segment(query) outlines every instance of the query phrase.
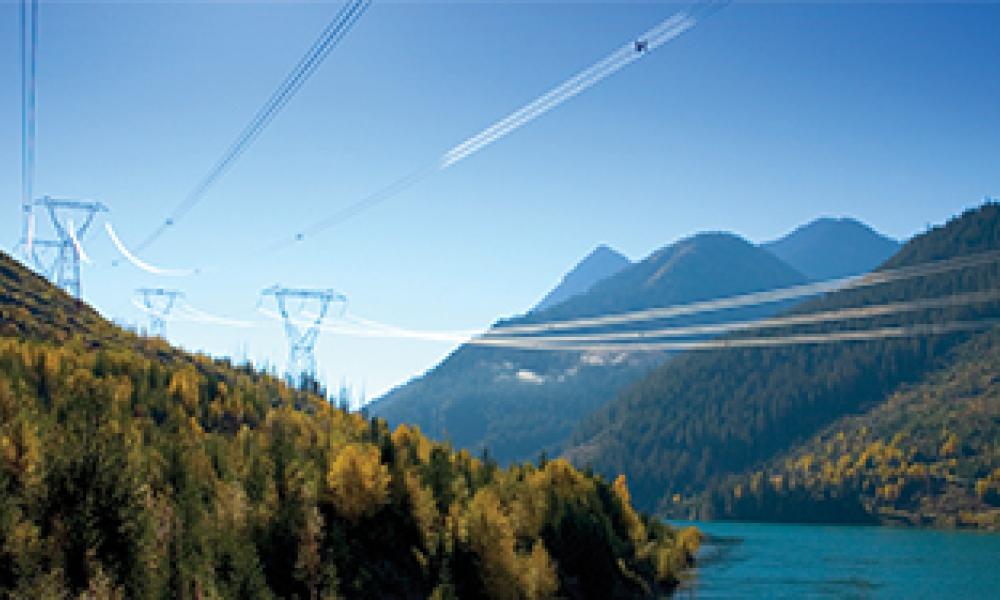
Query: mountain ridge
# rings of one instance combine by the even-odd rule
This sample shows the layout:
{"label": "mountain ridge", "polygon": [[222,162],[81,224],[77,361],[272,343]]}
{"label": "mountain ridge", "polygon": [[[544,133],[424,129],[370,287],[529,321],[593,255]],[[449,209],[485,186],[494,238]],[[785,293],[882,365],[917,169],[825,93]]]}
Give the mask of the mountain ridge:
{"label": "mountain ridge", "polygon": [[[578,464],[591,464],[599,471],[624,472],[629,476],[637,503],[649,509],[669,510],[675,496],[693,498],[729,475],[736,475],[783,452],[848,413],[876,407],[900,387],[919,380],[926,372],[939,367],[941,358],[974,333],[951,333],[942,335],[834,344],[715,350],[679,355],[628,389],[581,423],[566,454]],[[989,289],[1000,286],[1000,265],[989,263],[972,268],[878,286],[839,291],[803,303],[789,310],[792,314],[878,304]],[[988,203],[912,239],[879,269],[889,269],[1000,249],[1000,208]],[[784,333],[824,334],[859,327],[904,326],[926,320],[935,323],[1000,316],[999,303],[991,302],[860,319],[851,323],[793,326]]]}
{"label": "mountain ridge", "polygon": [[901,247],[900,243],[876,231],[870,226],[856,219],[847,217],[820,217],[800,226],[778,239],[760,245],[813,280],[822,280],[860,274],[870,271],[889,258]]}
{"label": "mountain ridge", "polygon": [[[415,423],[431,435],[446,436],[457,446],[480,452],[486,449],[501,462],[531,458],[542,450],[555,454],[578,420],[668,357],[666,353],[628,353],[601,357],[579,352],[548,352],[471,346],[463,345],[427,373],[370,404],[368,410],[393,422]],[[805,277],[768,252],[733,234],[715,232],[693,235],[660,249],[616,274],[596,283],[589,291],[546,309],[499,322],[502,327],[628,311],[792,285],[806,281]],[[699,317],[682,322],[707,322],[724,317],[763,316],[781,308],[778,304],[747,310]]]}
{"label": "mountain ridge", "polygon": [[559,283],[542,298],[529,312],[537,312],[545,310],[575,296],[585,293],[600,281],[619,272],[632,264],[630,260],[618,251],[605,244],[601,244],[596,247],[575,265],[570,271],[563,276]]}

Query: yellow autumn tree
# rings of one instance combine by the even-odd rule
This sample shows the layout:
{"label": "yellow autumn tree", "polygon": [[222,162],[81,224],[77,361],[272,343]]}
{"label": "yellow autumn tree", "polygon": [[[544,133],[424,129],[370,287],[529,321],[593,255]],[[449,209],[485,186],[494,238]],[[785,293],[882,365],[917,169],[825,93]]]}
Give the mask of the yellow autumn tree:
{"label": "yellow autumn tree", "polygon": [[197,371],[192,367],[186,367],[173,373],[168,386],[168,392],[186,408],[192,415],[197,408],[199,397],[199,377]]}
{"label": "yellow autumn tree", "polygon": [[331,461],[325,477],[326,497],[334,507],[338,514],[350,521],[357,521],[366,516],[371,516],[387,503],[389,499],[390,474],[388,468],[380,462],[378,449],[370,445],[358,443],[351,443],[342,448]]}
{"label": "yellow autumn tree", "polygon": [[436,547],[436,532],[440,517],[432,491],[421,483],[420,479],[416,474],[409,472],[405,474],[405,486],[411,505],[412,514],[419,527],[425,548],[431,549]]}
{"label": "yellow autumn tree", "polygon": [[516,587],[510,584],[518,580],[518,563],[514,548],[515,538],[511,521],[505,513],[495,492],[485,487],[476,493],[469,504],[466,517],[469,544],[480,559],[483,571],[483,579],[488,596],[494,600],[517,599],[518,595]]}
{"label": "yellow autumn tree", "polygon": [[520,558],[521,571],[520,576],[523,595],[527,600],[541,600],[549,598],[554,598],[558,590],[559,582],[554,563],[541,541],[536,540],[529,555]]}
{"label": "yellow autumn tree", "polygon": [[478,555],[481,562],[485,587],[488,596],[495,600],[539,600],[555,597],[559,584],[554,563],[541,541],[536,539],[529,552],[519,553],[515,548],[515,525],[507,509],[493,489],[485,488],[478,491],[470,502],[464,518],[467,529],[466,538],[473,551]]}
{"label": "yellow autumn tree", "polygon": [[959,444],[959,438],[955,433],[951,432],[947,436],[939,450],[940,455],[945,457],[956,456]]}
{"label": "yellow autumn tree", "polygon": [[644,525],[640,517],[632,507],[630,493],[628,489],[626,478],[624,474],[619,474],[612,485],[612,489],[621,502],[621,508],[623,516],[628,528],[630,538],[637,547],[641,546],[648,536]]}

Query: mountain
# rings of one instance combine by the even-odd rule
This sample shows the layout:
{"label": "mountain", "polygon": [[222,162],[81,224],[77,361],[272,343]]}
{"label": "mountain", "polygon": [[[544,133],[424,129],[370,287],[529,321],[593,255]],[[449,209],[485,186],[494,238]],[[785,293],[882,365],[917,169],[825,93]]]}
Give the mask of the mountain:
{"label": "mountain", "polygon": [[646,598],[670,593],[690,564],[699,539],[696,530],[678,531],[633,511],[624,477],[609,483],[559,460],[507,469],[428,439],[412,427],[389,430],[384,421],[334,409],[313,384],[298,390],[252,368],[188,353],[121,329],[0,253],[0,598],[403,598],[566,597]]}
{"label": "mountain", "polygon": [[763,520],[883,523],[945,527],[973,527],[1000,531],[1000,352],[1000,329],[979,334],[943,357],[943,366],[926,374],[917,384],[899,389],[886,400],[867,411],[841,417],[812,437],[771,459],[761,468],[730,478],[679,512],[705,517]]}
{"label": "mountain", "polygon": [[[852,319],[753,332],[753,338],[783,335],[838,336],[856,329],[902,331],[915,327],[945,327],[954,322],[980,323],[980,330],[943,330],[935,335],[910,335],[846,342],[732,348],[685,353],[669,361],[582,422],[566,455],[578,464],[590,464],[599,472],[627,473],[638,505],[676,515],[699,503],[704,494],[793,454],[842,419],[860,414],[868,435],[875,435],[877,409],[914,386],[927,386],[928,393],[939,388],[936,377],[948,377],[947,368],[957,373],[976,373],[971,366],[952,362],[954,356],[970,356],[960,350],[1000,316],[1000,303],[993,301],[957,303]],[[835,292],[796,306],[790,313],[801,314],[1000,289],[1000,265],[993,259],[972,266]],[[909,241],[880,270],[914,267],[944,260],[1000,251],[1000,206],[989,203]],[[953,456],[962,485],[973,486],[997,466],[996,443],[962,447],[970,455]],[[980,439],[998,439],[1000,423],[969,414],[962,431],[985,427]],[[880,435],[905,440],[920,419],[908,417]],[[907,464],[924,462],[929,470],[934,456],[913,450]],[[855,504],[854,516],[877,518]],[[771,518],[780,519],[781,508],[769,507]],[[734,514],[716,507],[715,516]],[[821,515],[823,506],[817,502],[811,508]],[[989,386],[989,377],[976,384]]]}
{"label": "mountain", "polygon": [[[425,375],[385,395],[371,405],[371,412],[393,423],[413,423],[430,435],[449,438],[456,446],[479,452],[486,450],[503,463],[536,457],[540,451],[556,453],[580,420],[666,359],[665,353],[539,351],[464,344]],[[687,238],[657,251],[645,259],[593,285],[590,290],[547,309],[497,324],[503,327],[650,308],[802,283],[806,278],[768,252],[732,234],[708,233]],[[698,318],[698,322],[772,314],[780,305],[769,305],[746,311],[729,311]],[[671,324],[694,322],[694,319],[674,319]]]}
{"label": "mountain", "polygon": [[722,232],[708,232],[694,235],[657,250],[644,260],[597,284],[586,294],[570,299],[542,313],[532,314],[525,322],[593,316],[709,299],[805,282],[804,276],[781,260],[734,234]]}
{"label": "mountain", "polygon": [[900,243],[877,232],[865,224],[850,218],[820,218],[799,227],[782,238],[762,245],[766,249],[813,280],[823,280],[869,272],[899,251]]}
{"label": "mountain", "polygon": [[564,276],[558,285],[549,292],[531,311],[535,312],[542,311],[558,304],[572,297],[585,293],[598,282],[619,272],[631,264],[628,258],[610,247],[602,244],[597,247]]}

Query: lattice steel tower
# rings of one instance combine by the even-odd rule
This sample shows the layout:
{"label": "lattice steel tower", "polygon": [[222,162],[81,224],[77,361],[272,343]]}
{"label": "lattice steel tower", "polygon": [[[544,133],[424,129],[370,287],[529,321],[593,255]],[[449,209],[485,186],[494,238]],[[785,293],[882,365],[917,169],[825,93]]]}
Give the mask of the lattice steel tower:
{"label": "lattice steel tower", "polygon": [[170,314],[177,300],[183,297],[183,293],[178,290],[158,288],[140,288],[135,291],[137,303],[141,303],[141,308],[149,315],[150,322],[147,334],[152,337],[154,336],[165,337],[166,329],[166,319]]}
{"label": "lattice steel tower", "polygon": [[68,199],[58,199],[47,196],[34,202],[34,206],[45,209],[50,218],[57,240],[33,240],[30,236],[26,242],[26,250],[36,269],[74,297],[80,298],[81,292],[80,260],[89,261],[81,245],[81,240],[99,212],[107,212],[107,208],[99,202]]}
{"label": "lattice steel tower", "polygon": [[314,349],[323,322],[331,313],[332,308],[339,317],[346,308],[347,300],[345,296],[331,289],[301,289],[287,288],[276,285],[262,291],[260,304],[269,296],[273,296],[284,323],[285,331],[290,347],[289,359],[287,373],[293,381],[304,374],[315,378],[316,372]]}

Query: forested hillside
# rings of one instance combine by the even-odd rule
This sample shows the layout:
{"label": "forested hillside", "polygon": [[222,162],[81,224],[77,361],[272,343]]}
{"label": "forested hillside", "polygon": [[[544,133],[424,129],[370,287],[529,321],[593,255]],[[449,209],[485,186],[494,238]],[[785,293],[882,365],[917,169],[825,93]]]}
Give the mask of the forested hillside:
{"label": "forested hillside", "polygon": [[[465,344],[425,375],[373,402],[370,410],[394,423],[414,423],[434,437],[448,437],[455,445],[477,453],[485,448],[502,463],[536,457],[541,451],[558,452],[578,422],[666,359],[666,353],[578,352],[545,352],[478,346]],[[518,325],[644,309],[803,283],[806,278],[768,252],[732,234],[708,233],[694,236],[658,250],[644,260],[600,281],[586,292],[549,308],[498,325]],[[770,314],[781,308],[777,304],[675,320],[671,324],[712,321]]]}
{"label": "forested hillside", "polygon": [[951,352],[945,367],[928,375],[919,384],[896,391],[887,401],[862,414],[842,417],[813,437],[753,472],[732,478],[711,490],[705,497],[673,509],[674,514],[754,520],[897,522],[920,525],[977,527],[1000,530],[1000,331],[987,331]]}
{"label": "forested hillside", "polygon": [[634,512],[623,477],[611,484],[560,461],[504,468],[429,440],[414,428],[388,429],[385,422],[339,411],[315,394],[293,389],[254,370],[176,351],[160,340],[145,340],[116,327],[0,254],[0,597],[13,598],[579,598],[649,597],[673,588],[698,545],[695,531],[678,532]]}
{"label": "forested hillside", "polygon": [[[568,455],[579,464],[592,464],[600,472],[627,472],[639,506],[664,510],[726,480],[729,476],[753,470],[804,442],[844,416],[869,412],[909,384],[921,382],[928,374],[946,366],[951,352],[977,335],[971,331],[942,334],[823,344],[716,350],[690,353],[674,358],[582,424]],[[994,261],[974,267],[874,286],[839,291],[797,306],[792,312],[798,313],[873,305],[1000,288],[1000,265]],[[989,203],[911,240],[882,269],[888,269],[1000,250],[1000,208]],[[866,328],[986,320],[1000,317],[1000,303],[984,301],[817,325],[803,325],[782,329],[781,334],[822,334]]]}

